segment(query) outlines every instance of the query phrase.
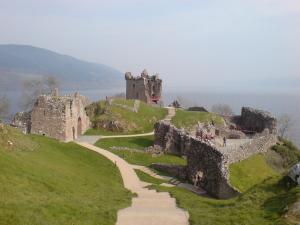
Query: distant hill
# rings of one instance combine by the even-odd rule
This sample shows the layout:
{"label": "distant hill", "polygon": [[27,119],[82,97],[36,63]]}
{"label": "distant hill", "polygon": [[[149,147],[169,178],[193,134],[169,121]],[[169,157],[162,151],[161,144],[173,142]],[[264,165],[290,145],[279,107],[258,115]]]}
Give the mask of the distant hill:
{"label": "distant hill", "polygon": [[100,88],[104,89],[113,88],[118,88],[123,86],[123,77],[121,72],[112,68],[101,64],[91,63],[77,59],[73,57],[56,53],[52,51],[36,47],[21,45],[0,45],[0,89],[11,90],[15,90],[21,87],[22,81],[32,77],[39,77],[54,76],[60,81],[63,89],[75,89]]}

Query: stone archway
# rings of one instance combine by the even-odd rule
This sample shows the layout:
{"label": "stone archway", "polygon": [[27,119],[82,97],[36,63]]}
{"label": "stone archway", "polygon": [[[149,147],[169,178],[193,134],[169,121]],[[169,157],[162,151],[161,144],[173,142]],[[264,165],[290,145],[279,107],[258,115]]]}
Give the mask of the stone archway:
{"label": "stone archway", "polygon": [[77,135],[82,135],[82,121],[81,117],[78,118],[77,129]]}

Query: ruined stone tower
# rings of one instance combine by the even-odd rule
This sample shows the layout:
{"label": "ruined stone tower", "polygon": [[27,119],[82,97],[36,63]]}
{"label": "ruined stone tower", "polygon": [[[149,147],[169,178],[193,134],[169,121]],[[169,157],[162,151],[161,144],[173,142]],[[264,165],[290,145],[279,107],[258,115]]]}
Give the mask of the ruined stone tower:
{"label": "ruined stone tower", "polygon": [[90,122],[85,110],[85,107],[88,103],[87,99],[77,93],[73,94],[75,95],[59,96],[58,90],[54,90],[52,95],[41,95],[36,101],[32,110],[31,117],[31,133],[43,135],[54,138],[64,141],[71,141],[77,138],[77,136],[82,134],[90,127]]}
{"label": "ruined stone tower", "polygon": [[141,74],[141,75],[136,77],[132,76],[131,72],[127,72],[125,73],[126,85],[126,99],[135,99],[143,101],[147,103],[153,103],[157,104],[161,101],[162,91],[162,80],[160,79],[158,74],[151,76],[149,76],[147,71],[145,69]]}

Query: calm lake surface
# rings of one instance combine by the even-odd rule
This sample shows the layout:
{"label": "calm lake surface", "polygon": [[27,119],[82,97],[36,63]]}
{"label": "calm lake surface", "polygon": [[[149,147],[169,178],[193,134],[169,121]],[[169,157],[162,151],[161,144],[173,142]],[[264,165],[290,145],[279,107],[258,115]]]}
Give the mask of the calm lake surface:
{"label": "calm lake surface", "polygon": [[[195,92],[164,92],[164,102],[166,106],[175,99],[179,98],[183,101],[185,106],[195,106],[193,105],[203,106],[210,111],[211,106],[215,104],[222,103],[230,105],[236,114],[240,114],[241,106],[248,106],[263,109],[269,111],[277,117],[285,113],[289,114],[293,121],[293,125],[289,134],[289,136],[300,148],[300,95],[286,95],[264,94],[219,94]],[[80,90],[80,94],[87,96],[93,101],[105,98],[105,96],[109,96],[114,94],[124,92],[124,90],[116,89],[112,89],[108,90]],[[21,93],[18,91],[10,91],[6,92],[0,91],[0,95],[5,94],[10,98],[12,103],[11,109],[12,113],[19,111],[20,99]],[[63,91],[62,94],[71,93],[73,91]]]}

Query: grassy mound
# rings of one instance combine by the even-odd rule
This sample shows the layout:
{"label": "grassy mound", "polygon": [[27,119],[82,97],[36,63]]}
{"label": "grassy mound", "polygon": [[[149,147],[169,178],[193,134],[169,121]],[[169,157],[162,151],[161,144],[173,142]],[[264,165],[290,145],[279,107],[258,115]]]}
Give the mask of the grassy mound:
{"label": "grassy mound", "polygon": [[231,164],[229,169],[230,171],[230,180],[231,184],[237,188],[242,192],[244,192],[257,184],[261,183],[262,182],[266,179],[276,175],[276,173],[271,169],[273,168],[269,167],[265,160],[264,156],[260,154],[251,157],[247,159],[237,163]]}
{"label": "grassy mound", "polygon": [[13,140],[14,144],[14,149],[0,145],[0,184],[0,224],[95,224],[115,224],[116,220],[117,212],[120,208],[124,208],[130,205],[131,194],[123,187],[122,180],[118,171],[115,165],[100,155],[85,149],[73,143],[61,143],[52,139],[38,136],[24,135],[14,129],[8,128],[8,133],[4,135],[0,133],[0,137],[1,143],[8,139]]}
{"label": "grassy mound", "polygon": [[[119,156],[123,158],[127,161],[132,164],[148,166],[154,163],[158,163],[177,164],[184,165],[186,164],[186,160],[180,157],[172,155],[164,155],[155,157],[143,151],[145,147],[152,146],[154,137],[152,136],[147,136],[145,137],[123,138],[100,139],[95,145],[99,147],[110,151]],[[123,150],[112,150],[111,147],[127,147],[132,148],[138,150],[142,150],[139,152],[135,151]]]}
{"label": "grassy mound", "polygon": [[[135,101],[131,100],[127,100],[119,99],[118,100],[114,100],[112,105],[106,106],[104,101],[94,103],[87,107],[88,113],[91,119],[93,129],[88,130],[85,134],[92,135],[126,134],[145,133],[153,131],[153,127],[155,122],[162,119],[167,115],[167,109],[152,106],[143,102],[140,102],[140,106],[138,112],[136,113],[125,107],[133,107]],[[106,125],[108,124],[117,121],[117,126],[113,128]]]}
{"label": "grassy mound", "polygon": [[179,128],[183,128],[187,130],[194,129],[192,128],[196,125],[198,121],[201,122],[210,122],[214,121],[215,125],[220,125],[224,124],[223,118],[220,116],[216,114],[207,112],[203,112],[189,111],[178,109],[176,112],[176,114],[174,118],[173,116],[172,122],[175,126]]}

